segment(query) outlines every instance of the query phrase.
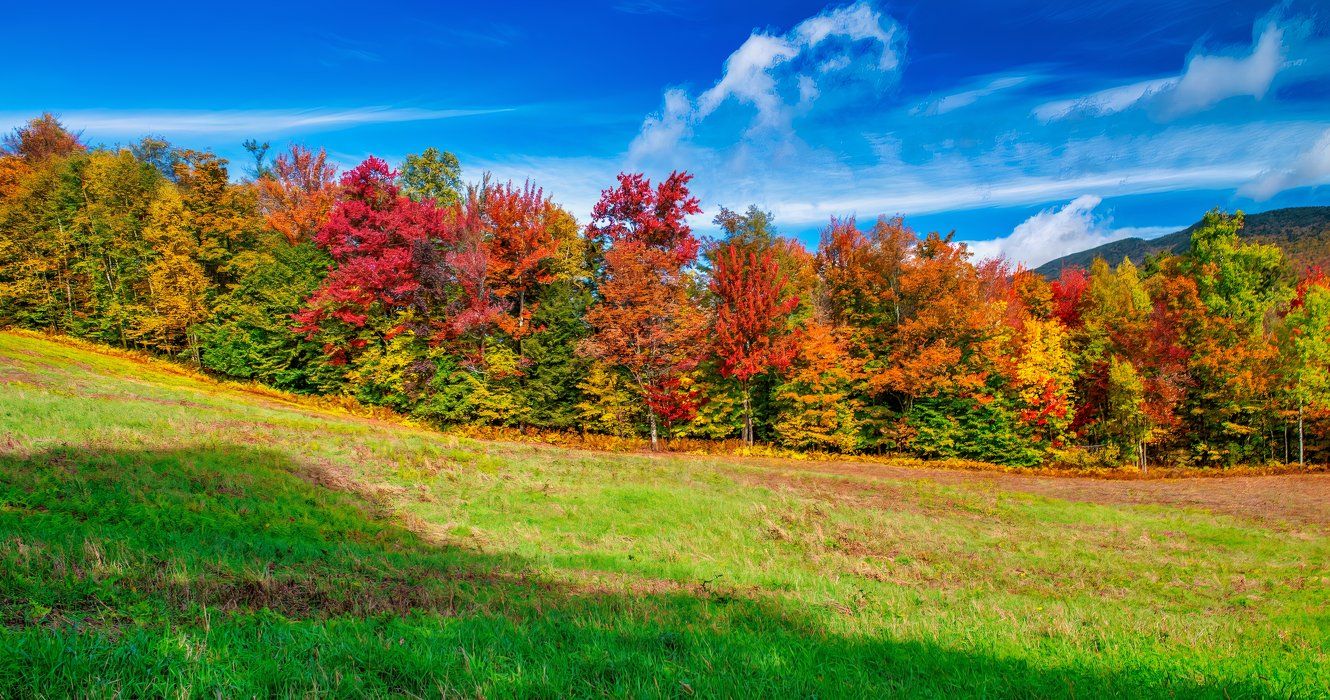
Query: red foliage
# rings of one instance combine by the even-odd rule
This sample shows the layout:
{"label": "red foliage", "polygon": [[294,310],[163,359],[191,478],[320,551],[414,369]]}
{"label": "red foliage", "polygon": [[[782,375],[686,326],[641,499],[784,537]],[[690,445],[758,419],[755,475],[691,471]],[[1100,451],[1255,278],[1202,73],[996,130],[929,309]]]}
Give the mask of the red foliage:
{"label": "red foliage", "polygon": [[1081,305],[1083,296],[1089,286],[1089,276],[1084,268],[1074,266],[1062,269],[1059,278],[1051,284],[1053,297],[1053,312],[1055,317],[1059,319],[1070,329],[1082,328]]}
{"label": "red foliage", "polygon": [[689,173],[674,171],[652,191],[650,181],[641,174],[619,173],[619,187],[604,190],[593,210],[587,229],[588,238],[613,244],[630,239],[649,247],[671,252],[676,266],[689,265],[696,257],[699,245],[686,221],[686,216],[701,213],[699,201],[690,194],[686,184],[693,178]]}
{"label": "red foliage", "polygon": [[76,135],[71,133],[51,113],[45,113],[41,116],[30,120],[24,125],[15,129],[12,134],[6,135],[0,143],[0,154],[16,156],[31,164],[39,163],[53,157],[61,157],[88,150]]}
{"label": "red foliage", "polygon": [[1145,403],[1143,408],[1152,424],[1171,430],[1179,428],[1182,420],[1177,412],[1191,383],[1188,371],[1192,354],[1186,343],[1187,329],[1197,323],[1197,315],[1205,313],[1194,279],[1183,275],[1161,274],[1152,281],[1156,287],[1152,291],[1153,300],[1149,326],[1142,341],[1143,349],[1135,360],[1144,370]]}
{"label": "red foliage", "polygon": [[[456,229],[445,212],[427,203],[418,203],[399,195],[393,173],[384,161],[371,157],[341,178],[342,197],[314,241],[329,252],[337,263],[317,292],[307,301],[305,309],[295,315],[296,331],[312,338],[332,320],[356,329],[364,326],[375,303],[389,309],[413,308],[421,312],[426,327],[430,325],[429,314],[440,294],[447,275],[439,269],[440,249],[456,243]],[[345,348],[331,347],[335,360],[345,360]]]}
{"label": "red foliage", "polygon": [[680,378],[698,364],[703,348],[704,318],[689,297],[683,266],[695,259],[699,247],[684,216],[701,211],[685,186],[692,176],[675,172],[654,191],[641,175],[619,175],[619,188],[605,190],[594,209],[587,235],[610,243],[599,291],[602,300],[586,314],[594,334],[584,342],[583,349],[593,356],[623,368],[633,378],[647,403],[654,444],[656,421],[669,416],[681,416],[696,408],[696,398],[675,391]]}
{"label": "red foliage", "polygon": [[485,210],[491,230],[489,246],[489,281],[495,296],[505,301],[510,313],[502,318],[503,329],[513,337],[520,338],[531,333],[530,318],[536,309],[534,298],[538,287],[554,281],[553,263],[559,251],[559,240],[555,235],[553,219],[558,212],[542,190],[528,181],[522,188],[516,188],[510,183],[489,189],[485,195]]}
{"label": "red foliage", "polygon": [[788,367],[797,351],[797,344],[788,331],[786,318],[799,305],[798,297],[784,295],[787,282],[770,251],[744,254],[738,246],[730,245],[718,251],[710,287],[717,300],[713,343],[722,376],[743,382],[772,370],[782,371]]}
{"label": "red foliage", "polygon": [[1330,287],[1330,280],[1320,266],[1311,266],[1306,271],[1296,288],[1294,297],[1290,305],[1290,309],[1300,309],[1304,305],[1307,294],[1313,287]]}
{"label": "red foliage", "polygon": [[1056,380],[1050,378],[1045,384],[1041,392],[1039,399],[1034,408],[1020,410],[1020,417],[1022,421],[1041,427],[1048,425],[1053,418],[1061,419],[1066,417],[1070,411],[1070,406],[1065,396],[1060,395]]}
{"label": "red foliage", "polygon": [[698,389],[683,389],[681,380],[677,377],[672,377],[647,388],[644,399],[649,408],[667,425],[691,421],[696,415],[703,402],[702,391]]}
{"label": "red foliage", "polygon": [[472,189],[464,200],[451,210],[449,248],[443,255],[443,265],[433,272],[436,284],[441,286],[453,282],[461,292],[447,307],[452,313],[435,337],[453,339],[478,331],[483,332],[496,325],[503,312],[503,306],[496,300],[490,283],[492,260],[488,238],[489,228],[486,213],[485,190]]}

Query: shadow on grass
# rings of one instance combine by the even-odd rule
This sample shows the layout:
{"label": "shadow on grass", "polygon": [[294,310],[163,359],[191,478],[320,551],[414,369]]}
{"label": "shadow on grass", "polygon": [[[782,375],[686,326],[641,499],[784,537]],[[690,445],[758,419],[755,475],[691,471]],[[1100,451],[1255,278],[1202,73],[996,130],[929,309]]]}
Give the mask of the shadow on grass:
{"label": "shadow on grass", "polygon": [[584,590],[534,574],[522,559],[430,543],[400,525],[377,504],[357,494],[329,489],[280,453],[236,446],[172,451],[99,451],[69,448],[22,456],[0,455],[0,696],[385,694],[519,696],[613,695],[648,696],[1044,696],[1093,695],[1258,696],[1269,691],[1262,687],[1208,687],[1141,669],[1110,673],[1083,668],[1042,669],[1016,659],[970,654],[919,642],[849,637],[828,633],[811,614],[775,600],[713,597],[680,592],[637,595]]}

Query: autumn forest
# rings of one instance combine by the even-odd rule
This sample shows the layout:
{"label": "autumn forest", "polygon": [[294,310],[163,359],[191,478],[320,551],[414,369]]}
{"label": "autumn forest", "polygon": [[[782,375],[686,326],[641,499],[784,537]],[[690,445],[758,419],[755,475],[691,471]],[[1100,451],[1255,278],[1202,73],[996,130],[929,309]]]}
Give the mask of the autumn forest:
{"label": "autumn forest", "polygon": [[[1330,281],[1317,269],[1295,269],[1278,247],[1242,240],[1242,213],[1210,212],[1185,253],[1064,268],[1054,280],[999,259],[978,259],[945,232],[917,232],[901,219],[832,218],[814,251],[780,234],[779,222],[759,207],[697,201],[684,171],[654,181],[636,173],[621,173],[590,212],[568,212],[533,182],[462,181],[457,158],[433,147],[394,165],[373,157],[341,173],[319,148],[247,143],[253,162],[238,164],[149,137],[127,146],[90,146],[47,114],[6,136],[0,161],[0,324],[56,333],[172,358],[218,375],[303,394],[344,395],[430,423],[637,437],[663,450],[676,440],[739,441],[795,451],[910,455],[1015,465],[1214,467],[1327,461],[1330,449]],[[690,223],[713,221],[716,235],[700,237]]]}

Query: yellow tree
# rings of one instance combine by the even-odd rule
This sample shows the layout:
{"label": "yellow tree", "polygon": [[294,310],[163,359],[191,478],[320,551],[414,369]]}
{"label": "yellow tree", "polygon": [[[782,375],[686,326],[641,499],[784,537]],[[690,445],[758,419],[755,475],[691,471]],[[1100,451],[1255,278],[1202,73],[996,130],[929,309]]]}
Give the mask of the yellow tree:
{"label": "yellow tree", "polygon": [[799,338],[799,350],[794,364],[785,380],[776,390],[775,397],[780,413],[773,427],[780,442],[788,447],[852,452],[859,444],[857,412],[861,405],[854,389],[861,378],[858,368],[860,362],[851,357],[833,329],[824,323],[810,322]]}
{"label": "yellow tree", "polygon": [[1071,416],[1069,402],[1073,361],[1068,349],[1066,331],[1057,320],[1031,317],[1024,320],[1015,370],[1015,388],[1020,401],[1022,420],[1033,426],[1039,438],[1055,442],[1060,440],[1069,425]]}
{"label": "yellow tree", "polygon": [[209,153],[185,150],[179,152],[174,168],[183,207],[190,213],[190,226],[198,246],[194,258],[204,265],[209,277],[221,284],[232,282],[235,276],[230,268],[239,252],[251,248],[260,229],[252,189],[230,183],[226,160]]}
{"label": "yellow tree", "polygon": [[143,233],[145,240],[158,255],[148,266],[148,309],[139,320],[136,334],[159,349],[171,353],[188,350],[196,363],[200,357],[194,327],[210,318],[206,299],[209,283],[205,270],[197,261],[199,247],[191,232],[192,217],[175,186],[162,186],[150,208],[149,219]]}

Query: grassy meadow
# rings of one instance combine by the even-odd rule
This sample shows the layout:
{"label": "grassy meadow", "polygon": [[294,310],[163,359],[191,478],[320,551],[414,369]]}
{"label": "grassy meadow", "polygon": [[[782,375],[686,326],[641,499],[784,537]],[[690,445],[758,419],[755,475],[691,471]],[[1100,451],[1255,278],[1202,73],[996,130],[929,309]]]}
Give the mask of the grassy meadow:
{"label": "grassy meadow", "polygon": [[1054,498],[1004,486],[1003,477],[963,481],[860,470],[850,475],[744,458],[603,454],[525,444],[473,441],[388,420],[359,417],[207,381],[158,362],[145,362],[22,334],[0,333],[0,697],[387,695],[497,697],[1324,697],[1330,694],[1330,530],[1324,522],[1253,517],[1169,503],[1120,504]]}

